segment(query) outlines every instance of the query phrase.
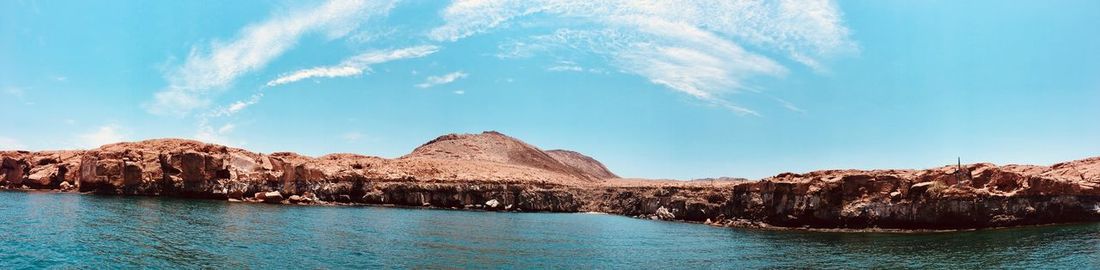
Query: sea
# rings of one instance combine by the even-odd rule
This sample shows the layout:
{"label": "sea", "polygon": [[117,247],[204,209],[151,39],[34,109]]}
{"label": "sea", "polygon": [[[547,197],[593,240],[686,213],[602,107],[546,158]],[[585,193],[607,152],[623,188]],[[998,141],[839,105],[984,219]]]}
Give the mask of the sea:
{"label": "sea", "polygon": [[822,269],[939,269],[1040,268],[1081,269],[1100,268],[1100,223],[1075,224],[954,232],[914,233],[866,233],[789,231],[725,228],[696,224],[647,220],[604,214],[582,213],[508,213],[359,206],[296,206],[149,197],[129,197],[37,192],[0,192],[0,269],[406,269],[512,269],[516,268],[617,269],[775,269],[801,268]]}

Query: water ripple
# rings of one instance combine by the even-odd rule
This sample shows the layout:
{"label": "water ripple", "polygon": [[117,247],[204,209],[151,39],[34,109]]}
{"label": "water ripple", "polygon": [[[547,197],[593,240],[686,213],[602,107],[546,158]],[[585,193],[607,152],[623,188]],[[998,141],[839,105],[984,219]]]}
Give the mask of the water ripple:
{"label": "water ripple", "polygon": [[953,233],[897,234],[865,233],[826,233],[724,229],[700,225],[640,220],[608,215],[470,212],[363,207],[313,207],[231,203],[215,201],[11,192],[0,192],[0,269],[83,268],[171,268],[194,269],[225,268],[241,269],[292,268],[318,269],[367,268],[796,268],[1087,268],[1100,265],[1100,224],[1083,224]]}

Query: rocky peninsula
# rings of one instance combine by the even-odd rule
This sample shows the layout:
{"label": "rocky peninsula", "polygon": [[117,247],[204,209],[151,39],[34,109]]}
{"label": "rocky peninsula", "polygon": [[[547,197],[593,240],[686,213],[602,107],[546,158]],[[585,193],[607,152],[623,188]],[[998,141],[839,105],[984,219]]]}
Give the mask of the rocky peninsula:
{"label": "rocky peninsula", "polygon": [[962,164],[919,170],[829,170],[804,173],[785,173],[754,181],[718,179],[693,181],[621,179],[593,158],[569,150],[543,150],[495,131],[478,134],[449,134],[433,140],[398,158],[391,159],[351,154],[332,154],[314,158],[286,152],[263,154],[225,146],[180,139],[163,139],[111,144],[89,150],[49,151],[0,151],[0,186],[7,189],[149,196],[163,196],[291,204],[358,204],[533,212],[599,212],[645,218],[705,223],[717,226],[861,230],[949,230],[1092,221],[1100,221],[1100,156],[1047,166],[1024,165]]}

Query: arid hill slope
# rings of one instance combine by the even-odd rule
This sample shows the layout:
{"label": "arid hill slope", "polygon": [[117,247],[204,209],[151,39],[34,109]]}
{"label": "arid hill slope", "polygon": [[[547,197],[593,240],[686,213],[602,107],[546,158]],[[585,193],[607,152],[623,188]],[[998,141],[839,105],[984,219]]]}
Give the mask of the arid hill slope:
{"label": "arid hill slope", "polygon": [[[558,177],[575,178],[592,181],[606,178],[604,172],[595,171],[598,175],[591,174],[583,167],[575,167],[560,161],[541,149],[516,139],[494,131],[488,131],[478,134],[450,134],[439,137],[415,149],[409,154],[400,158],[401,160],[426,159],[458,161],[471,161],[504,164],[532,168],[563,175]],[[583,166],[593,166],[582,162],[576,164]],[[594,160],[600,168],[604,166]]]}
{"label": "arid hill slope", "polygon": [[619,178],[601,163],[593,158],[574,151],[564,150],[549,150],[544,152],[556,160],[585,174],[601,179]]}

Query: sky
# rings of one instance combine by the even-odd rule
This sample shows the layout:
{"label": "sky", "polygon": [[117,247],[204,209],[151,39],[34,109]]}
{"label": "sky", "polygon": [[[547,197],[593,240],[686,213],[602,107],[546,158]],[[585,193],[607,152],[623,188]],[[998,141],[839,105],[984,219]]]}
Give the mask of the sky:
{"label": "sky", "polygon": [[850,1],[616,1],[551,0],[365,1],[137,1],[40,1],[16,0],[0,2],[0,149],[40,150],[93,148],[107,143],[169,137],[188,138],[264,152],[289,151],[316,156],[331,153],[355,153],[394,158],[442,134],[499,131],[545,149],[572,149],[597,158],[622,177],[684,179],[724,176],[758,178],[782,173],[841,168],[924,168],[962,162],[1048,164],[1100,155],[1100,20],[1100,1]]}

